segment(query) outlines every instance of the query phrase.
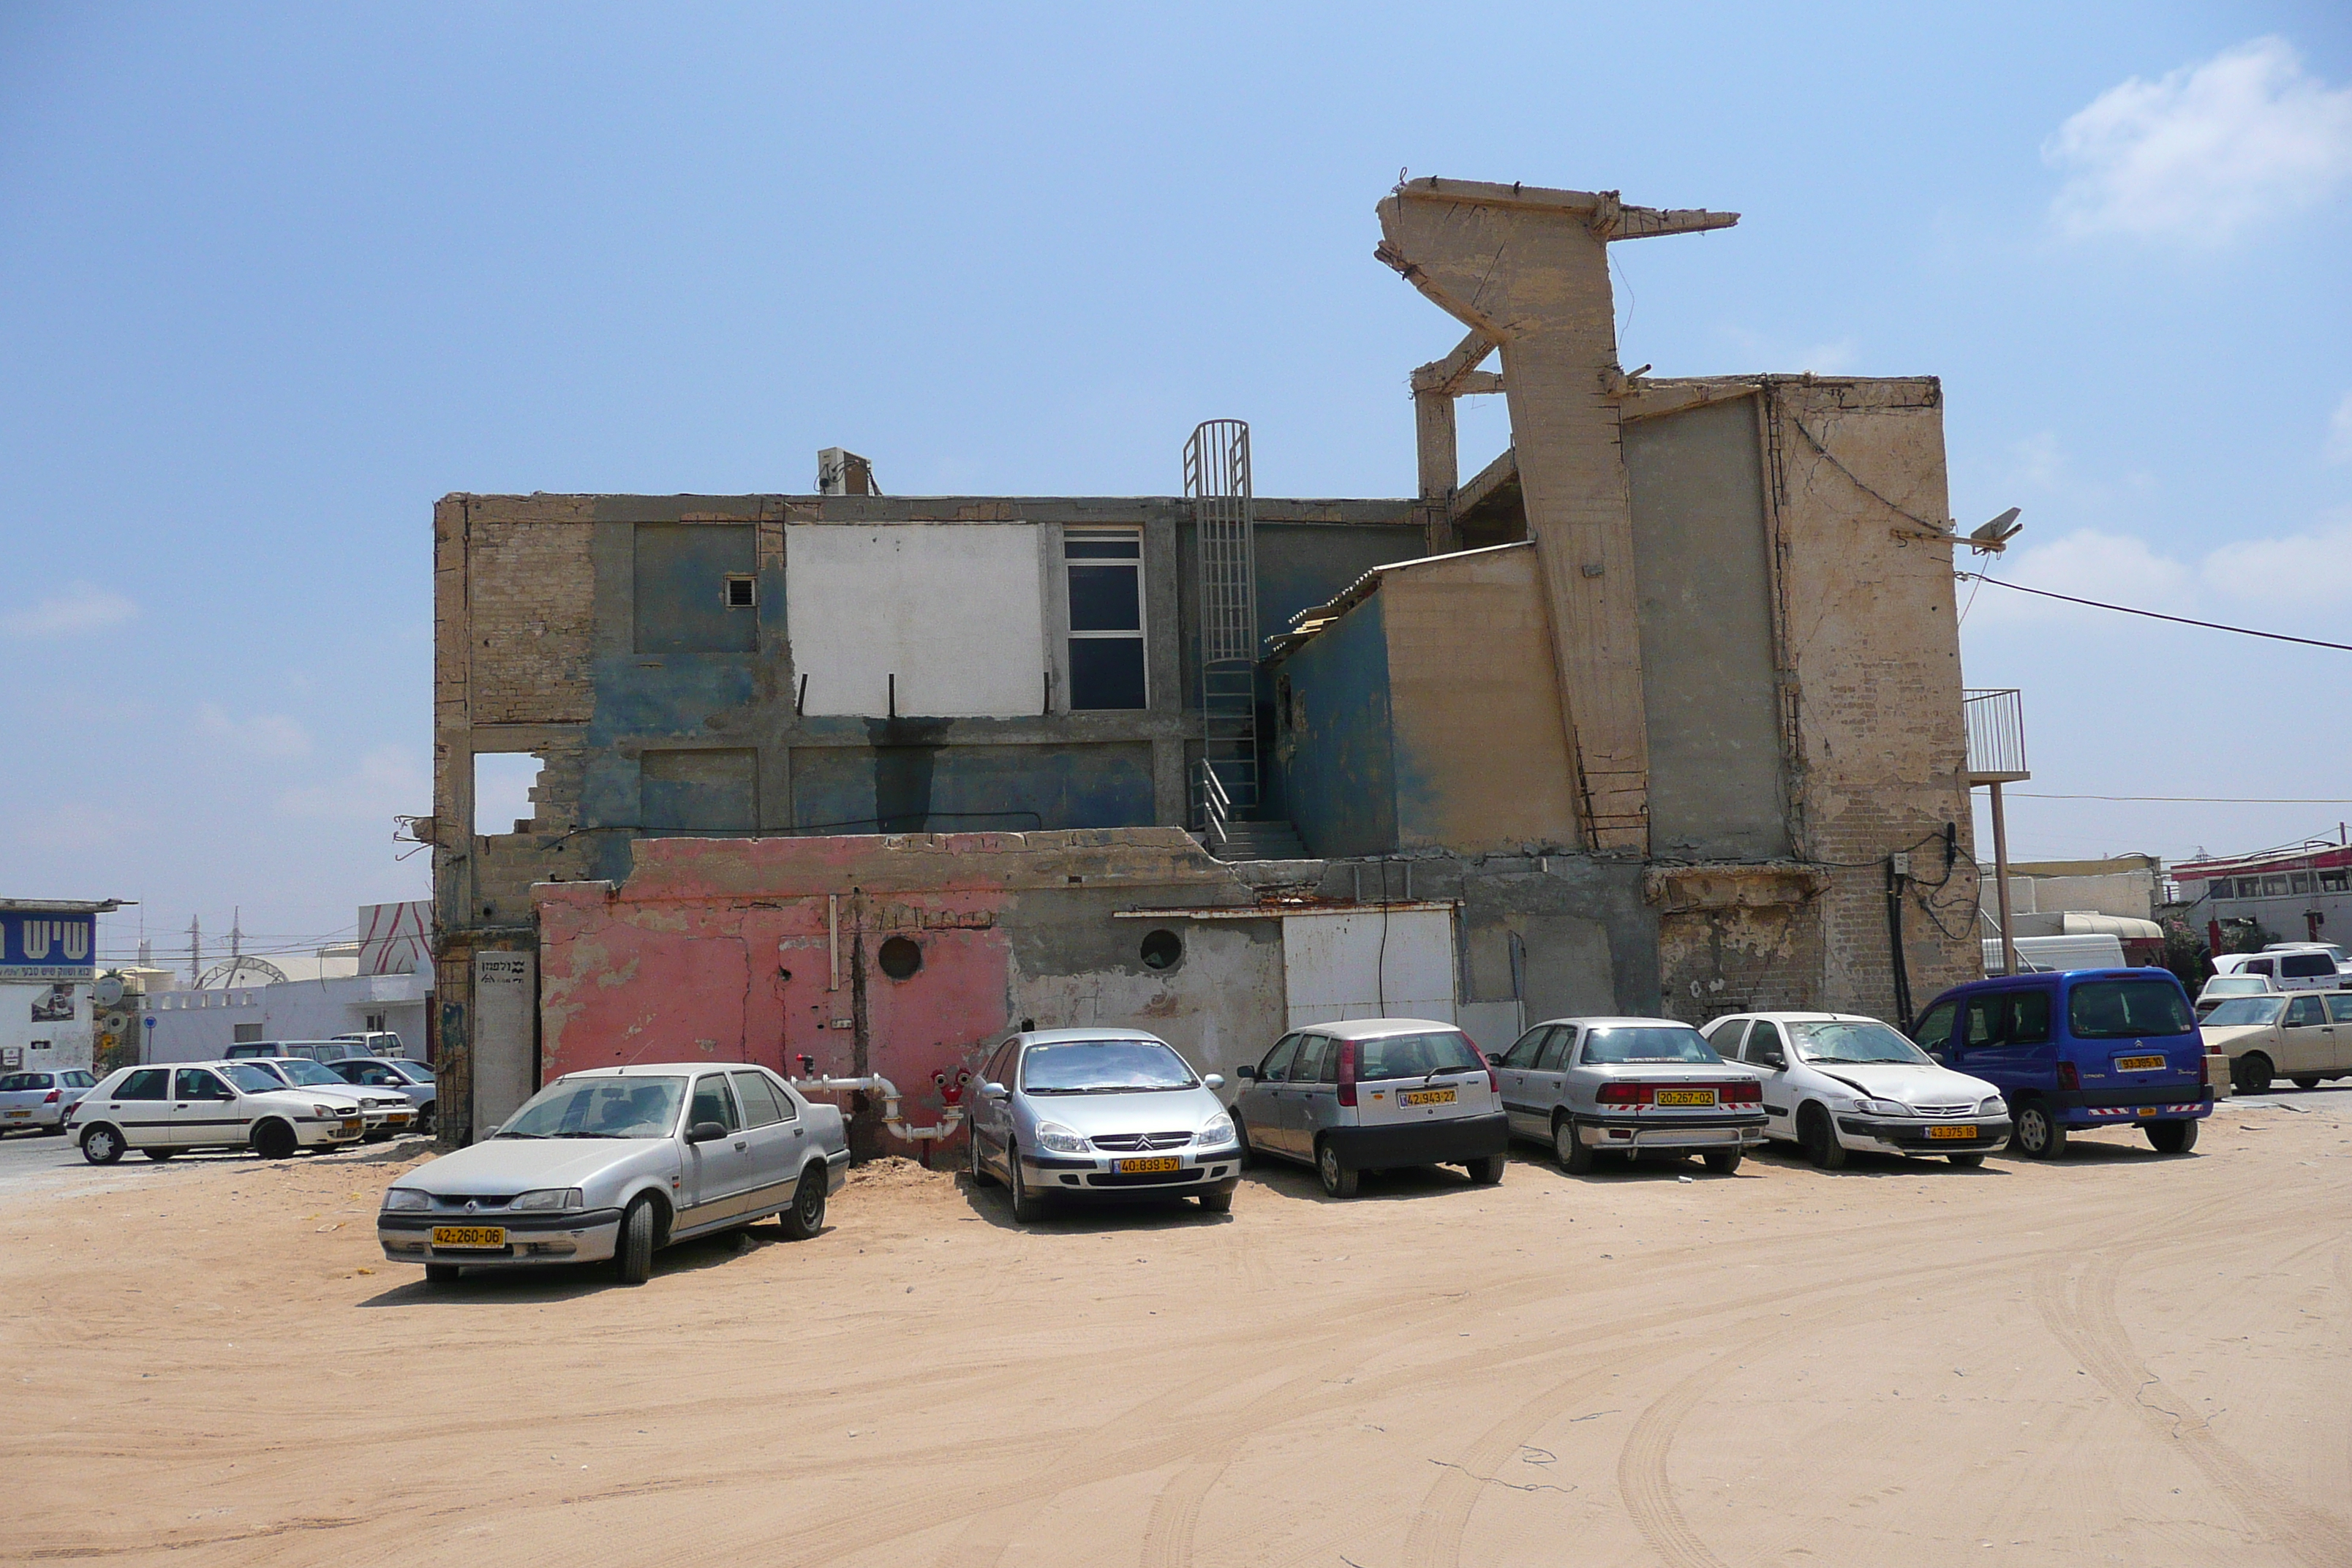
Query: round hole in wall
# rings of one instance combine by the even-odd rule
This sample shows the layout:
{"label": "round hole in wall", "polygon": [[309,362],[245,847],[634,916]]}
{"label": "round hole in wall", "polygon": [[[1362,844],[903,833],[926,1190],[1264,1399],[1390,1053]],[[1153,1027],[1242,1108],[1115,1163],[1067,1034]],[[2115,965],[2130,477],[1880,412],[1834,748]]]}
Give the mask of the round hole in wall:
{"label": "round hole in wall", "polygon": [[922,963],[921,949],[914,941],[900,935],[885,940],[877,952],[877,965],[885,975],[895,980],[906,980],[918,973]]}
{"label": "round hole in wall", "polygon": [[1140,946],[1141,962],[1150,969],[1164,971],[1175,968],[1181,963],[1183,953],[1182,941],[1173,931],[1162,928],[1153,930],[1145,936]]}

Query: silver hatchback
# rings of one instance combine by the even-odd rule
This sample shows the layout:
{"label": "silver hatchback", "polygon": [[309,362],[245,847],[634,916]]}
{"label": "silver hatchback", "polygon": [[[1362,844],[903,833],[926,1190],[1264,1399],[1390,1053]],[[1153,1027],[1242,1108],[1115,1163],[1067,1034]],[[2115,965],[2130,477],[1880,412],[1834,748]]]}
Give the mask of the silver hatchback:
{"label": "silver hatchback", "polygon": [[1329,1196],[1352,1197],[1362,1170],[1461,1163],[1478,1184],[1499,1183],[1505,1172],[1508,1135],[1494,1071],[1466,1036],[1452,1024],[1424,1019],[1360,1019],[1316,1025],[1284,1036],[1260,1063],[1237,1069],[1245,1085],[1234,1108],[1249,1152],[1298,1161],[1314,1168]]}
{"label": "silver hatchback", "polygon": [[1047,1196],[1092,1199],[1162,1199],[1192,1195],[1213,1214],[1230,1210],[1242,1161],[1233,1120],[1215,1092],[1225,1081],[1218,1075],[1198,1076],[1172,1047],[1147,1033],[1108,1027],[1025,1032],[1001,1044],[984,1067],[971,1121],[971,1174],[976,1184],[1001,1178],[1010,1190],[1013,1218],[1024,1224],[1041,1216]]}
{"label": "silver hatchback", "polygon": [[1760,1076],[1751,1068],[1725,1062],[1692,1026],[1670,1019],[1637,1017],[1584,1017],[1550,1020],[1528,1030],[1497,1063],[1505,1109],[1515,1134],[1549,1141],[1562,1166],[1571,1173],[1588,1173],[1603,1152],[1633,1158],[1646,1152],[1703,1155],[1709,1169],[1725,1174],[1737,1170],[1746,1149],[1762,1144],[1766,1130]]}

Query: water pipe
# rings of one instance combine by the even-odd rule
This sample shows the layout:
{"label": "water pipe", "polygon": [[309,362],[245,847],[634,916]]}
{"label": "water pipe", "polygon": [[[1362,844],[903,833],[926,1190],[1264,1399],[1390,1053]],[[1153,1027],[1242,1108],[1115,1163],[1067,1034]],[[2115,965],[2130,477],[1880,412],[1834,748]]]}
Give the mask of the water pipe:
{"label": "water pipe", "polygon": [[801,1092],[864,1092],[880,1095],[884,1102],[883,1125],[891,1134],[905,1141],[921,1143],[948,1138],[960,1127],[965,1110],[959,1102],[947,1105],[940,1122],[928,1126],[910,1126],[900,1114],[900,1091],[888,1079],[877,1075],[851,1077],[805,1077],[788,1080]]}

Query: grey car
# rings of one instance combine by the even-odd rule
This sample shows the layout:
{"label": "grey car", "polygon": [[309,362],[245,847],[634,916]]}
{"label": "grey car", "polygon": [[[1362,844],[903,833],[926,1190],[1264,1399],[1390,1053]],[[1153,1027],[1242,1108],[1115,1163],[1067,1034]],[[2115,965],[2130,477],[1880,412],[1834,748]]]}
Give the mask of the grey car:
{"label": "grey car", "polygon": [[396,1090],[356,1087],[320,1062],[299,1058],[249,1058],[254,1067],[271,1073],[294,1088],[348,1097],[360,1104],[365,1119],[364,1142],[378,1142],[412,1130],[416,1120],[414,1103]]}
{"label": "grey car", "polygon": [[1173,1047],[1149,1033],[1109,1028],[1030,1031],[1003,1041],[985,1064],[971,1120],[970,1170],[975,1184],[1002,1179],[1010,1191],[1013,1218],[1021,1224],[1041,1217],[1047,1196],[1089,1199],[1162,1199],[1192,1195],[1213,1214],[1230,1210],[1243,1157],[1232,1118],[1215,1092],[1225,1081],[1218,1075],[1198,1076]]}
{"label": "grey car", "polygon": [[788,1237],[805,1240],[823,1229],[827,1197],[845,1182],[849,1156],[842,1111],[804,1099],[786,1079],[756,1065],[705,1062],[602,1068],[570,1074],[543,1089],[483,1141],[411,1170],[387,1190],[379,1216],[379,1239],[387,1260],[425,1265],[428,1281],[450,1282],[467,1267],[520,1268],[611,1260],[621,1282],[636,1285],[648,1278],[658,1247],[778,1215]]}
{"label": "grey car", "polygon": [[406,1058],[380,1057],[342,1060],[320,1064],[350,1085],[373,1090],[402,1094],[410,1100],[415,1114],[415,1131],[432,1133],[436,1122],[437,1083],[431,1068]]}
{"label": "grey car", "polygon": [[1745,1149],[1760,1145],[1767,1132],[1760,1077],[1753,1068],[1726,1062],[1690,1025],[1669,1019],[1643,1017],[1581,1017],[1549,1020],[1528,1029],[1496,1063],[1505,1110],[1515,1134],[1549,1142],[1562,1166],[1571,1173],[1590,1173],[1602,1154],[1622,1154],[1629,1162],[1643,1153],[1702,1154],[1709,1169],[1725,1174],[1738,1170]]}
{"label": "grey car", "polygon": [[49,1135],[62,1132],[70,1110],[98,1080],[89,1070],[69,1068],[14,1071],[0,1075],[0,1134],[32,1129]]}
{"label": "grey car", "polygon": [[1259,1063],[1237,1069],[1244,1083],[1234,1112],[1247,1151],[1305,1163],[1316,1170],[1328,1195],[1343,1198],[1355,1195],[1360,1171],[1461,1163],[1478,1184],[1499,1183],[1506,1170],[1508,1131],[1498,1096],[1496,1073],[1465,1034],[1453,1025],[1433,1020],[1374,1018],[1314,1025],[1284,1036]]}

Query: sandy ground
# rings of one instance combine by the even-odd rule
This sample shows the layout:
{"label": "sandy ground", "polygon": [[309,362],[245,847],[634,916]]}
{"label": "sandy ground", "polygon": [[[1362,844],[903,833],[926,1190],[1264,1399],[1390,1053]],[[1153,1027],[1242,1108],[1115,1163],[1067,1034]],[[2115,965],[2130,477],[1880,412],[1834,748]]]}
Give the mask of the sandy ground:
{"label": "sandy ground", "polygon": [[2268,1563],[2352,1563],[2352,1092],[2320,1093],[2300,1110],[2223,1107],[2193,1157],[2163,1160],[2125,1133],[2085,1139],[2056,1167],[1997,1157],[1979,1172],[1872,1160],[1831,1175],[1775,1154],[1721,1179],[1696,1166],[1578,1180],[1527,1158],[1492,1190],[1444,1172],[1369,1179],[1359,1201],[1327,1203],[1302,1171],[1247,1182],[1228,1219],[1181,1208],[1087,1211],[1014,1231],[1000,1195],[897,1162],[858,1172],[817,1240],[786,1244],[774,1229],[675,1249],[636,1290],[572,1274],[433,1289],[376,1252],[370,1216],[405,1152],[146,1167],[152,1178],[0,1195],[0,1371],[9,1390],[0,1559],[112,1558],[197,1565],[329,1562],[1237,1564]]}

